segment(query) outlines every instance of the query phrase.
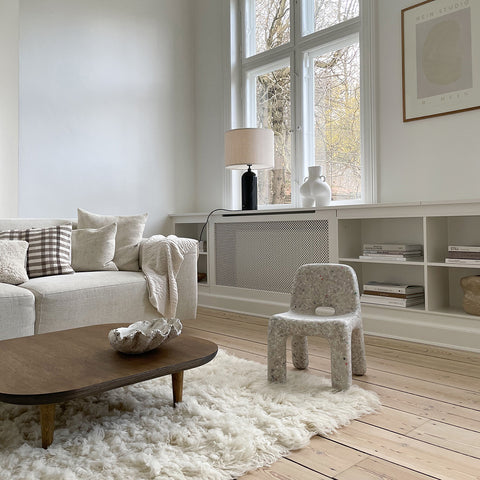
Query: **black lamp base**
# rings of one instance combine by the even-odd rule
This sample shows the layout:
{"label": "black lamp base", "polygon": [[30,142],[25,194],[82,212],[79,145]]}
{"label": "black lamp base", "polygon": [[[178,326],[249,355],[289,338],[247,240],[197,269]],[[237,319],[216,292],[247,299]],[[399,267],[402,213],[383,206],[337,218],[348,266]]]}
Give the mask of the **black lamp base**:
{"label": "black lamp base", "polygon": [[248,165],[248,170],[242,176],[242,210],[257,210],[257,177],[255,173],[250,169],[251,165]]}

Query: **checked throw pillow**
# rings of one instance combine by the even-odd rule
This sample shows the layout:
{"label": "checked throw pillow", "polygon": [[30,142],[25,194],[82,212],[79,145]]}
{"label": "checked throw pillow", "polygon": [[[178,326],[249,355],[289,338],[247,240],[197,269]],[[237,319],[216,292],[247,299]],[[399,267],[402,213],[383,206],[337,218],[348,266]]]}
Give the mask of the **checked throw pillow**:
{"label": "checked throw pillow", "polygon": [[71,243],[72,225],[60,225],[58,226],[43,228],[34,228],[23,230],[9,230],[0,232],[0,239],[13,240],[23,240],[29,243],[29,247],[27,253],[27,272],[29,278],[53,275],[75,273],[71,266]]}

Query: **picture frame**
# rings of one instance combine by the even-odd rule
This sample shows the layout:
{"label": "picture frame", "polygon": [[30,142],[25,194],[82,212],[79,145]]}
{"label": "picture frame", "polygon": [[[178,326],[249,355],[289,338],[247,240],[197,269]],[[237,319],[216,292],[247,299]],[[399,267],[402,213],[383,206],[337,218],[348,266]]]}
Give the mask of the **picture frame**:
{"label": "picture frame", "polygon": [[401,10],[402,50],[402,75],[403,121],[405,122],[473,110],[480,108],[480,52],[475,49],[480,43],[480,2],[471,0],[427,0]]}

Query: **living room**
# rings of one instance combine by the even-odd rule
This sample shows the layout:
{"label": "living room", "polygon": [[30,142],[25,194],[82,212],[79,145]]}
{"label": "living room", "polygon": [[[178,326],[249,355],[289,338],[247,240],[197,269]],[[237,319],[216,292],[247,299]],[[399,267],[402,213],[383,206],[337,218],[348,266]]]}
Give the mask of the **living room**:
{"label": "living room", "polygon": [[[230,58],[230,6],[237,2],[224,0],[0,0],[0,217],[43,218],[76,218],[78,207],[101,214],[126,215],[149,213],[144,236],[172,232],[171,214],[201,213],[203,217],[216,208],[232,208],[224,152],[224,134],[232,125]],[[452,334],[451,316],[422,317],[421,329],[403,337],[425,343],[405,343],[385,337],[401,337],[396,331],[376,331],[386,338],[371,336],[367,343],[367,361],[372,368],[365,389],[375,389],[385,407],[382,415],[365,417],[340,430],[334,440],[316,436],[312,443],[289,458],[249,474],[244,478],[266,478],[281,474],[286,478],[399,478],[476,478],[479,463],[478,348],[473,348],[479,333],[478,323],[473,316],[461,318],[464,335],[455,346],[463,350],[443,349],[441,340],[428,342],[430,323],[438,322],[448,338]],[[372,1],[372,50],[373,115],[372,150],[375,160],[375,201],[379,204],[469,204],[468,215],[477,215],[480,139],[478,132],[480,109],[403,122],[401,11],[418,1]],[[197,320],[185,323],[187,333],[210,339],[238,356],[266,363],[266,313],[219,306],[213,302],[201,305]],[[321,338],[312,343],[311,369],[329,376],[328,346]],[[437,213],[419,214],[428,224]],[[284,296],[278,311],[284,311]],[[418,453],[420,461],[410,460]]]}

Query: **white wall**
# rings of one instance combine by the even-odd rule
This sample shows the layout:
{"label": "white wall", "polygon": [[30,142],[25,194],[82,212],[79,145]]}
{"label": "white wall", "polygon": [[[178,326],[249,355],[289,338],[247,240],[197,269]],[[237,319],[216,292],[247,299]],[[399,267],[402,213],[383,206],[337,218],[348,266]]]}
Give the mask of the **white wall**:
{"label": "white wall", "polygon": [[18,0],[0,0],[0,7],[0,217],[16,217],[18,210],[18,35],[19,9]]}
{"label": "white wall", "polygon": [[195,150],[197,188],[196,211],[205,212],[225,206],[223,201],[225,180],[224,145],[223,141],[224,133],[228,126],[225,116],[226,88],[225,82],[228,78],[228,44],[227,39],[228,31],[228,0],[194,0],[193,5],[195,44]]}
{"label": "white wall", "polygon": [[193,210],[195,185],[193,156],[194,138],[194,95],[191,0],[20,0],[20,107],[19,216],[76,216],[76,208],[81,207],[98,213],[125,214],[148,212],[147,234],[164,230],[167,214],[172,211]]}
{"label": "white wall", "polygon": [[[16,78],[17,9],[20,2],[20,141],[19,216],[74,216],[77,206],[104,213],[135,213],[148,210],[150,231],[162,230],[167,212],[206,211],[224,205],[223,132],[228,127],[225,115],[225,89],[227,34],[225,8],[229,2],[221,0],[1,0],[0,5],[0,66],[2,74],[0,80],[0,167],[0,216],[17,214],[16,107],[18,92]],[[378,154],[379,202],[478,198],[480,136],[478,130],[480,110],[406,123],[402,123],[400,13],[402,8],[414,4],[415,0],[403,0],[396,2],[377,1],[377,58]]]}
{"label": "white wall", "polygon": [[461,113],[403,123],[402,118],[401,28],[401,9],[419,2],[415,0],[377,1],[377,14],[378,120],[379,199],[382,203],[393,202],[475,199],[480,198],[479,180],[480,176],[480,110]]}

